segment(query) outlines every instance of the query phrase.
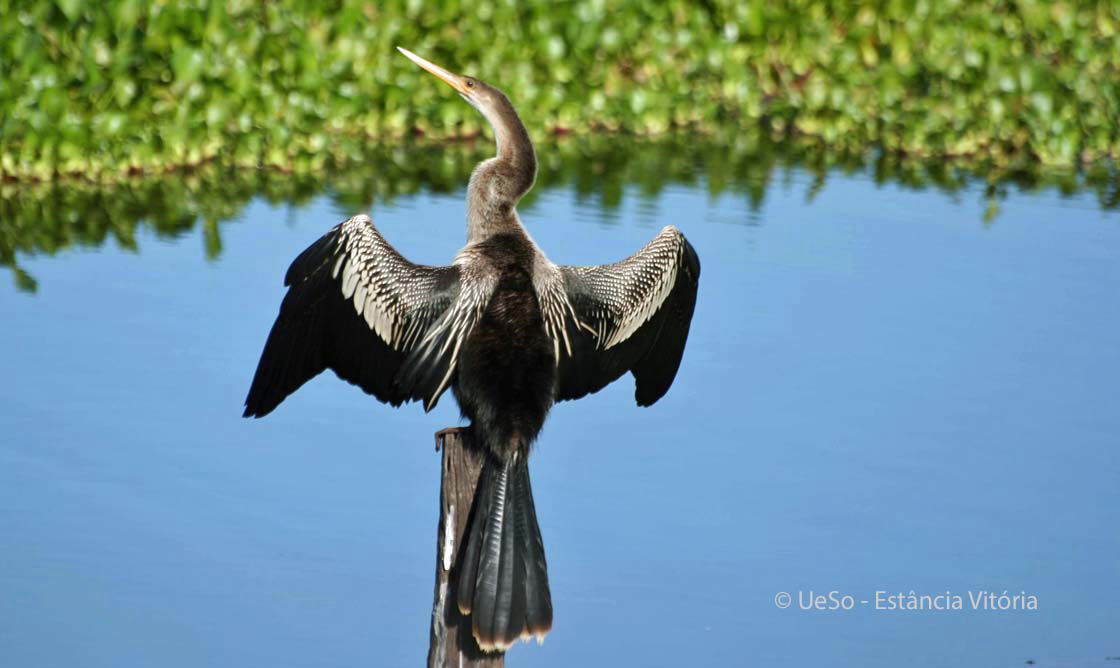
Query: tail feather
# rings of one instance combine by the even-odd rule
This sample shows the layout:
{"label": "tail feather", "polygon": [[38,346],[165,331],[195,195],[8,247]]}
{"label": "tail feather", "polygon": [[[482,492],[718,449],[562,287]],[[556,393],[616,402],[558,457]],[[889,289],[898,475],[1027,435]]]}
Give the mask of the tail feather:
{"label": "tail feather", "polygon": [[524,456],[515,456],[505,462],[488,458],[479,479],[466,548],[461,557],[458,593],[458,606],[463,615],[471,615],[473,636],[483,650],[503,650],[519,639],[534,636],[541,638],[551,629],[552,610],[543,545],[532,499],[527,462]]}
{"label": "tail feather", "polygon": [[519,478],[520,490],[519,495],[525,500],[526,508],[519,523],[522,530],[523,541],[531,547],[522,553],[522,562],[526,579],[526,585],[523,590],[526,595],[526,639],[535,634],[540,640],[552,627],[552,609],[543,542],[536,516],[530,481],[526,467],[526,476]]}

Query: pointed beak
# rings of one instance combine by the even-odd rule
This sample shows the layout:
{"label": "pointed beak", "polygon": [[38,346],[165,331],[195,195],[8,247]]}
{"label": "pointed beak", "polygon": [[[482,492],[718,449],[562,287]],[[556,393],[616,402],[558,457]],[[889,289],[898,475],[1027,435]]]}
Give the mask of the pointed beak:
{"label": "pointed beak", "polygon": [[471,92],[461,76],[454,74],[439,66],[403,48],[398,46],[397,49],[416,64],[454,88],[458,92],[469,100],[472,98]]}

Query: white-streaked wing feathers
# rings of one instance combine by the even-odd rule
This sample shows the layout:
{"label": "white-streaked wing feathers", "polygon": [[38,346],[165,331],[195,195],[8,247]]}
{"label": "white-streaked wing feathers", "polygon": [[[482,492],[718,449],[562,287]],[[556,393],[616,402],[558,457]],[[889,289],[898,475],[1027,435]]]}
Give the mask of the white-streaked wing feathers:
{"label": "white-streaked wing feathers", "polygon": [[478,299],[478,289],[463,290],[460,266],[434,267],[414,264],[401,256],[377,231],[367,215],[358,215],[335,227],[297,257],[289,269],[284,282],[289,288],[266,344],[246,402],[245,415],[260,416],[268,413],[303,383],[327,368],[379,399],[395,405],[411,400],[423,400],[430,410],[447,384],[436,381],[451,378],[456,360],[453,347],[443,346],[438,355],[430,355],[425,343],[449,337],[458,342],[472,329],[477,306],[460,298]]}
{"label": "white-streaked wing feathers", "polygon": [[[562,320],[571,351],[568,356],[558,355],[559,373],[557,396],[559,400],[576,398],[599,389],[628,371],[633,373],[637,382],[636,397],[640,405],[650,405],[664,394],[675,376],[684,347],[695,303],[700,267],[696,253],[682,234],[674,226],[667,226],[658,235],[632,256],[618,263],[589,267],[559,267],[564,280],[566,297],[563,308],[541,295],[542,306],[550,313],[545,320]],[[559,350],[564,348],[557,336],[552,334]]]}
{"label": "white-streaked wing feathers", "polygon": [[599,349],[608,349],[628,339],[658,311],[675,285],[680,269],[682,252],[687,241],[675,227],[668,226],[629,259],[610,265],[568,268],[585,282],[597,299],[596,309],[590,314],[596,322]]}
{"label": "white-streaked wing feathers", "polygon": [[554,344],[554,355],[558,361],[564,356],[570,357],[573,353],[571,338],[568,332],[568,325],[574,323],[578,328],[581,323],[569,299],[566,289],[565,277],[562,269],[549,261],[540,253],[534,268],[534,286],[541,308],[545,331]]}
{"label": "white-streaked wing feathers", "polygon": [[423,332],[448,306],[447,294],[436,289],[448,267],[431,267],[414,264],[403,258],[378,232],[367,215],[357,215],[340,225],[337,246],[338,259],[334,263],[332,278],[339,280],[342,296],[352,302],[356,313],[381,340],[396,350],[409,350]]}
{"label": "white-streaked wing feathers", "polygon": [[481,318],[498,282],[495,275],[481,270],[478,264],[470,263],[468,255],[460,255],[453,266],[460,272],[460,290],[454,303],[446,309],[415,346],[399,373],[398,380],[403,390],[423,393],[425,410],[431,410],[440,396],[450,384],[458,364],[458,356],[463,343]]}

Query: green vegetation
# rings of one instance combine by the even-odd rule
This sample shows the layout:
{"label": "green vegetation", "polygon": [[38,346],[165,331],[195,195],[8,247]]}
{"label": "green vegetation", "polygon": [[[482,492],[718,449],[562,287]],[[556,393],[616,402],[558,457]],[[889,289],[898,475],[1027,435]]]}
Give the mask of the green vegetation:
{"label": "green vegetation", "polygon": [[413,130],[434,137],[472,135],[481,129],[476,112],[393,50],[398,43],[459,72],[474,73],[508,91],[538,138],[550,130],[614,130],[657,135],[679,127],[725,136],[732,130],[812,137],[837,151],[860,152],[876,146],[889,156],[976,156],[1003,170],[1034,164],[1068,165],[1120,157],[1120,3],[1035,0],[887,0],[871,4],[803,1],[711,0],[700,3],[633,3],[604,0],[438,3],[341,0],[324,3],[197,0],[173,3],[132,0],[24,2],[0,1],[0,176],[44,181],[65,174],[102,182],[215,160],[224,166],[273,166],[308,173],[364,158],[363,144],[403,137]]}
{"label": "green vegetation", "polygon": [[[112,242],[136,250],[138,233],[143,230],[170,238],[188,234],[201,224],[206,255],[217,258],[221,251],[221,226],[237,219],[249,201],[259,196],[274,204],[300,205],[328,193],[338,211],[348,214],[424,190],[443,192],[461,191],[476,162],[492,154],[493,146],[487,141],[419,145],[406,150],[373,147],[353,163],[327,164],[323,170],[296,173],[272,169],[241,169],[213,164],[160,176],[139,176],[106,185],[79,181],[0,184],[0,265],[9,267],[22,290],[34,291],[36,280],[19,266],[19,257],[54,254],[76,247],[93,247]],[[556,138],[539,142],[540,168],[537,184],[519,208],[532,221],[534,199],[547,190],[565,187],[607,211],[618,208],[626,197],[654,198],[670,185],[702,183],[712,195],[743,196],[757,212],[773,183],[784,184],[796,168],[812,180],[802,187],[810,200],[824,188],[830,173],[860,173],[878,183],[894,183],[912,189],[935,188],[945,193],[980,192],[987,203],[986,223],[997,213],[999,202],[1012,190],[1035,191],[1052,188],[1063,194],[1093,191],[1102,210],[1120,207],[1120,184],[1109,167],[1095,167],[1077,173],[1072,170],[985,171],[981,180],[970,163],[918,160],[883,154],[871,159],[864,154],[824,151],[814,144],[774,144],[765,133],[754,132],[700,142],[692,135],[673,134],[640,142],[613,133]]]}

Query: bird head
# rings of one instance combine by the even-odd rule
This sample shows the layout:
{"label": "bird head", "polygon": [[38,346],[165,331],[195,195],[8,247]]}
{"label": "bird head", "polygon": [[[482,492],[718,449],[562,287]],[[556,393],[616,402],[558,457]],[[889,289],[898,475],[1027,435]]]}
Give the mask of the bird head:
{"label": "bird head", "polygon": [[475,77],[455,74],[415,54],[408,50],[398,46],[398,50],[420,67],[446,83],[458,92],[463,99],[488,118],[500,107],[509,106],[508,100],[502,92]]}
{"label": "bird head", "polygon": [[474,77],[455,74],[401,47],[397,47],[399,51],[423,69],[432,74],[453,88],[469,103],[484,116],[494,131],[497,153],[496,158],[481,163],[473,174],[468,190],[468,202],[504,203],[500,211],[512,211],[512,205],[533,186],[536,173],[536,157],[529,135],[512,104],[503,92]]}

